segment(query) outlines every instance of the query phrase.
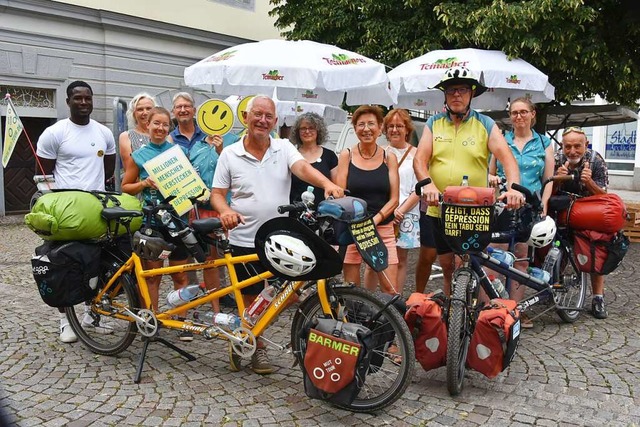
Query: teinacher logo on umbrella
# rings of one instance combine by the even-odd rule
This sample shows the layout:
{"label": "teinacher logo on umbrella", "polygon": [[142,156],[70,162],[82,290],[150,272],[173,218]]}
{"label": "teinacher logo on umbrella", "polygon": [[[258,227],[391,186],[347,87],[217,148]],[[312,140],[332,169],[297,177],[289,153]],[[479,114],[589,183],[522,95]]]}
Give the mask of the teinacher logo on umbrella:
{"label": "teinacher logo on umbrella", "polygon": [[233,57],[236,51],[231,51],[223,54],[219,55],[216,54],[207,59],[206,62],[217,62],[227,60]]}
{"label": "teinacher logo on umbrella", "polygon": [[362,63],[366,63],[366,60],[362,58],[351,58],[346,54],[332,54],[332,58],[328,58],[324,57],[322,59],[326,61],[330,65],[348,65]]}
{"label": "teinacher logo on umbrella", "polygon": [[507,84],[508,83],[515,84],[519,85],[521,82],[520,78],[519,80],[517,76],[518,75],[511,75],[510,77],[506,79]]}
{"label": "teinacher logo on umbrella", "polygon": [[420,70],[445,69],[458,66],[467,67],[470,61],[462,61],[455,57],[449,57],[451,58],[440,59],[432,63],[425,63],[420,65]]}
{"label": "teinacher logo on umbrella", "polygon": [[270,70],[269,72],[265,74],[263,72],[262,76],[263,80],[283,80],[284,76],[283,75],[279,75],[279,71],[277,70]]}
{"label": "teinacher logo on umbrella", "polygon": [[311,90],[306,90],[301,96],[302,98],[309,99],[316,99],[318,98],[318,94]]}

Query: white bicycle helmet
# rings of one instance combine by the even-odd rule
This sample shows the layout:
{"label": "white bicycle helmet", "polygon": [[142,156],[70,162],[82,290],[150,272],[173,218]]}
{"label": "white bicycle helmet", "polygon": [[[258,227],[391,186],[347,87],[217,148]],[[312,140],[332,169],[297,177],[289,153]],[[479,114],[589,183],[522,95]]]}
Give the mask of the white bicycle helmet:
{"label": "white bicycle helmet", "polygon": [[301,276],[311,271],[316,265],[316,257],[312,250],[300,239],[290,235],[274,233],[267,237],[264,247],[266,257],[272,266],[280,273],[293,277]]}
{"label": "white bicycle helmet", "polygon": [[455,66],[446,70],[441,80],[434,87],[444,92],[449,86],[456,84],[469,84],[474,91],[474,98],[485,92],[488,89],[480,83],[474,72],[463,66]]}
{"label": "white bicycle helmet", "polygon": [[546,246],[552,242],[555,236],[557,228],[554,220],[550,216],[546,216],[545,219],[538,222],[533,226],[527,244],[534,247],[539,248]]}

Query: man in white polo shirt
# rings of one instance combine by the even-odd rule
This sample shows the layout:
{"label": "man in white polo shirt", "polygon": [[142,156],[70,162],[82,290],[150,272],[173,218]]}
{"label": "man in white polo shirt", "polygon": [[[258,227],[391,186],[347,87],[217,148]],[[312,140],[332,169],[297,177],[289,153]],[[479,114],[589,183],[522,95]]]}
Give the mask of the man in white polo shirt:
{"label": "man in white polo shirt", "polygon": [[[254,238],[259,227],[268,220],[279,215],[276,210],[278,206],[288,204],[292,173],[301,179],[325,190],[325,196],[343,197],[343,189],[334,184],[310,165],[287,139],[276,139],[269,136],[277,121],[275,102],[267,96],[259,95],[251,99],[244,114],[247,125],[247,133],[243,139],[222,151],[216,167],[211,198],[213,209],[219,212],[224,227],[229,230],[229,241],[234,255],[252,254],[256,252],[254,245]],[[259,374],[270,374],[275,370],[270,364],[263,344],[259,340],[258,347],[252,358],[252,369]],[[264,287],[264,283],[260,283],[243,289],[243,300],[247,308]],[[238,280],[242,281],[253,275],[255,271],[265,271],[260,263],[251,263],[252,274],[241,268],[238,269]],[[227,194],[231,190],[231,205],[227,204]],[[232,359],[232,369],[240,369]]]}

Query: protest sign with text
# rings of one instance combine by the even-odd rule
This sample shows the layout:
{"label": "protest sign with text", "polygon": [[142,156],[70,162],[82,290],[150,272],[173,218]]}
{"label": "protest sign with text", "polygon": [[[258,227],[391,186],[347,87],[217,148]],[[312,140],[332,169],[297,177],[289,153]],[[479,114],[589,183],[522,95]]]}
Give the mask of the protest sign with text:
{"label": "protest sign with text", "polygon": [[145,163],[144,167],[153,181],[154,181],[163,197],[176,196],[171,202],[179,215],[182,215],[192,209],[192,204],[189,198],[200,196],[204,189],[204,195],[198,199],[205,200],[209,198],[209,190],[195,170],[182,150],[179,146],[175,146]]}

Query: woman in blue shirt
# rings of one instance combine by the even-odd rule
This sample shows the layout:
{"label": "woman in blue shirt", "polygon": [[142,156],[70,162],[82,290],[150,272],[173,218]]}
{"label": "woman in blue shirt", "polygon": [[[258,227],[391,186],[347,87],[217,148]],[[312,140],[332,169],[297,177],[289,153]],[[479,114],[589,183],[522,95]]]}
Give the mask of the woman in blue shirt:
{"label": "woman in blue shirt", "polygon": [[[554,151],[550,139],[543,135],[538,134],[533,128],[536,115],[535,105],[527,98],[521,97],[510,103],[509,112],[513,127],[513,130],[506,133],[505,138],[518,164],[520,175],[520,183],[532,192],[541,191],[543,181],[553,175],[554,167]],[[501,164],[493,157],[490,163],[489,172],[489,182],[496,186],[499,179],[505,175]],[[510,298],[519,302],[523,298],[526,287],[514,282],[510,290]],[[514,256],[518,259],[526,257],[528,249],[526,243],[516,243]],[[546,214],[548,201],[552,191],[552,185],[547,185],[542,194],[543,214]],[[522,271],[526,271],[528,264],[525,260],[514,263],[514,267]],[[533,326],[530,320],[523,318],[521,325],[527,329]]]}
{"label": "woman in blue shirt", "polygon": [[[169,111],[161,107],[155,107],[150,110],[149,115],[148,131],[150,136],[150,143],[143,146],[131,154],[132,160],[126,170],[122,183],[122,191],[132,195],[142,193],[144,204],[153,203],[163,199],[155,183],[149,176],[143,165],[149,160],[173,147],[172,143],[166,140],[170,127],[171,119]],[[152,303],[154,309],[159,310],[159,289],[161,276],[146,278]],[[182,244],[176,244],[176,249],[169,255],[169,265],[180,265],[187,263],[188,253]],[[171,274],[175,289],[179,289],[189,284],[186,272]],[[144,269],[157,268],[163,267],[163,260],[154,261],[143,260]],[[185,331],[180,334],[180,339],[184,341],[190,341],[194,338],[190,332]]]}

